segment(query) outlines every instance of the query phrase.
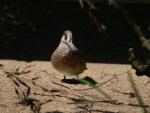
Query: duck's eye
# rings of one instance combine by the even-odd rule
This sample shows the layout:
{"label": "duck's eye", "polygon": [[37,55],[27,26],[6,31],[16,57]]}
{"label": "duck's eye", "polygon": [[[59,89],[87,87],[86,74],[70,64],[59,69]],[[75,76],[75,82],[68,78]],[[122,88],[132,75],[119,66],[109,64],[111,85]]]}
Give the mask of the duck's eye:
{"label": "duck's eye", "polygon": [[68,37],[65,33],[64,35],[64,40],[67,41],[68,39]]}

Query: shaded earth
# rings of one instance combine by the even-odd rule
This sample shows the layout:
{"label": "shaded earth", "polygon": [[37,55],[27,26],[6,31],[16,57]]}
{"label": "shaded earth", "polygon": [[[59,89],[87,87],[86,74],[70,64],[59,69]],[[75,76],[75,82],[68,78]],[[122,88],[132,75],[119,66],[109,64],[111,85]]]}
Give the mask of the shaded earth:
{"label": "shaded earth", "polygon": [[90,88],[86,85],[80,84],[71,84],[65,83],[61,81],[63,77],[62,75],[53,69],[50,62],[39,61],[25,62],[27,61],[5,60],[0,60],[0,113],[142,113],[142,110],[134,96],[134,92],[128,79],[128,72],[131,72],[137,87],[144,102],[145,107],[150,113],[150,100],[149,102],[150,94],[150,80],[147,76],[142,76],[138,77],[134,74],[135,72],[130,65],[113,64],[87,63],[88,70],[81,74],[80,77],[89,77],[96,81],[98,86],[102,88],[106,93],[110,95],[113,100],[116,100],[116,104],[110,103],[108,99],[100,93],[94,89]]}
{"label": "shaded earth", "polygon": [[[37,1],[32,0],[18,1],[14,2],[10,1],[6,2],[9,7],[13,7],[6,13],[14,15],[16,19],[7,18],[3,21],[0,22],[0,59],[6,59],[31,61],[35,60],[42,61],[49,61],[52,53],[55,50],[59,43],[62,35],[65,30],[71,30],[73,34],[73,42],[81,52],[84,57],[86,61],[91,62],[108,63],[127,64],[131,63],[128,60],[128,48],[134,48],[137,56],[139,60],[144,59],[147,55],[149,59],[150,54],[145,50],[141,47],[141,43],[139,39],[135,33],[131,29],[123,17],[111,7],[106,3],[96,3],[97,10],[93,12],[93,13],[100,23],[106,25],[106,31],[98,32],[97,27],[92,19],[89,15],[88,9],[81,9],[79,2],[61,2],[61,0],[35,0]],[[150,4],[123,4],[123,6],[127,11],[132,19],[136,22],[148,40],[150,37],[150,17],[147,13],[150,9]],[[24,24],[14,25],[15,22],[24,23]],[[31,25],[26,24],[30,23]]]}

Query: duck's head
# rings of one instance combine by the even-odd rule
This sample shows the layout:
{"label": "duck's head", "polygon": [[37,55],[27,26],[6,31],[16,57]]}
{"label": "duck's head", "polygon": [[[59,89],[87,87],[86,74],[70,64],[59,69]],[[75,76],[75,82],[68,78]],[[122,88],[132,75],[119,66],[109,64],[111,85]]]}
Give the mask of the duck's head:
{"label": "duck's head", "polygon": [[68,45],[70,49],[74,50],[78,50],[73,43],[73,39],[72,32],[69,30],[68,30],[64,31],[64,32],[61,39],[61,43],[64,43]]}

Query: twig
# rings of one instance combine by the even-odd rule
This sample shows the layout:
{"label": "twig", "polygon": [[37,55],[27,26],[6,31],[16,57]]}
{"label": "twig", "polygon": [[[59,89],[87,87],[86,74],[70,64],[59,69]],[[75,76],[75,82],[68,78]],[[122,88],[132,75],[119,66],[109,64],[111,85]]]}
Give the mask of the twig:
{"label": "twig", "polygon": [[135,83],[132,76],[131,72],[128,72],[129,83],[130,81],[131,85],[132,89],[133,87],[134,93],[134,94],[138,102],[140,107],[142,108],[143,112],[144,113],[148,113],[144,105],[144,103],[140,95]]}

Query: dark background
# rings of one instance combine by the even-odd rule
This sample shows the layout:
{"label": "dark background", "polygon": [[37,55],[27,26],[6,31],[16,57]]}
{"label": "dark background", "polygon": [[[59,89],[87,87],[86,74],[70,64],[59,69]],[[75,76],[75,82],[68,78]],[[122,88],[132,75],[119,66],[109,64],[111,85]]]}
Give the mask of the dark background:
{"label": "dark background", "polygon": [[[10,59],[31,61],[36,60],[49,61],[52,53],[58,45],[60,41],[61,36],[64,31],[68,29],[72,31],[74,38],[74,43],[80,50],[85,59],[89,62],[112,63],[121,63],[125,64],[129,63],[128,60],[128,48],[134,47],[137,52],[142,59],[146,55],[146,51],[141,48],[141,43],[123,18],[109,6],[105,3],[97,3],[95,4],[98,9],[94,13],[98,20],[104,24],[107,28],[107,32],[106,34],[98,32],[96,25],[90,17],[88,11],[85,9],[81,9],[79,2],[64,2],[56,1],[58,2],[46,1],[34,1],[30,0],[11,2],[13,1],[5,2],[5,1],[1,4],[0,27],[0,59]],[[150,9],[150,5],[146,4],[123,4],[123,6],[127,11],[132,19],[140,26],[142,31],[148,39],[150,36],[150,17],[149,13]]]}

